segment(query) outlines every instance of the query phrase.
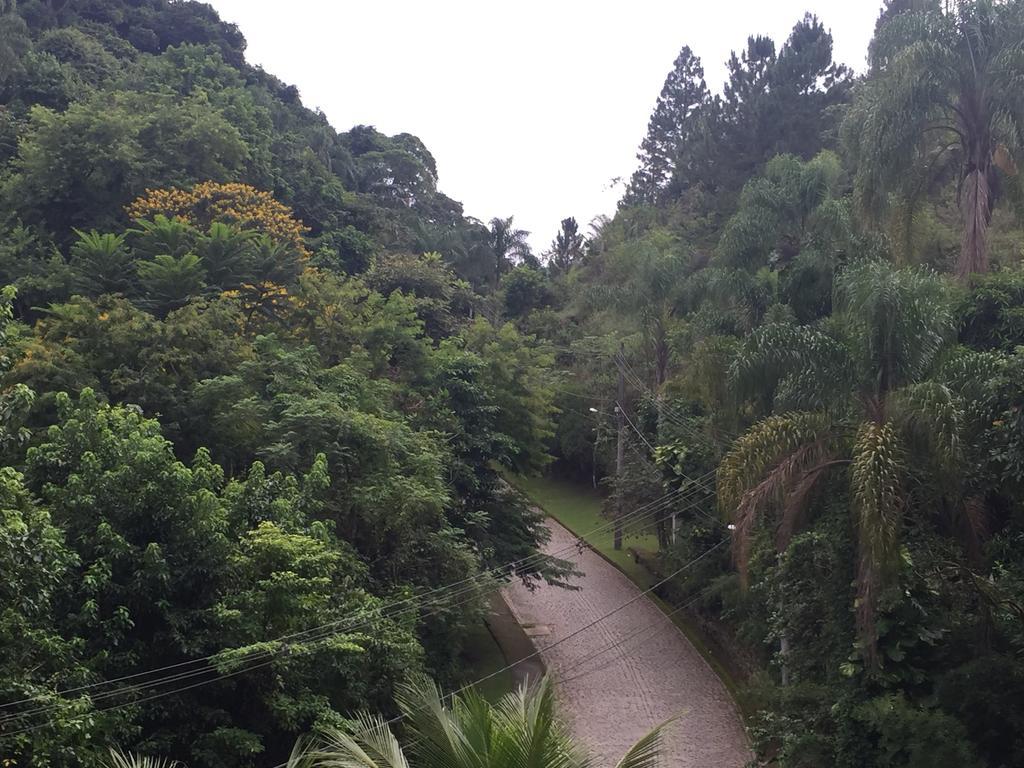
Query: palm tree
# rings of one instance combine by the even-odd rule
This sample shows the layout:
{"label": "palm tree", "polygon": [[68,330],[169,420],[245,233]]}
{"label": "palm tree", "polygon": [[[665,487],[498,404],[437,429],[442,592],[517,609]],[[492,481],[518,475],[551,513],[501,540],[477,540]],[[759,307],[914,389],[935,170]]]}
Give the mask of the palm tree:
{"label": "palm tree", "polygon": [[687,270],[687,259],[672,237],[663,230],[656,230],[641,239],[627,241],[605,254],[603,281],[589,292],[589,301],[597,311],[612,310],[623,323],[634,323],[641,334],[646,360],[654,374],[653,385],[658,393],[668,378],[670,357],[670,336],[676,313],[681,284]]}
{"label": "palm tree", "polygon": [[[525,768],[594,768],[594,762],[575,744],[556,715],[554,690],[546,677],[532,686],[523,685],[493,705],[472,690],[447,697],[430,679],[420,678],[403,685],[397,699],[411,740],[405,748],[391,730],[389,720],[368,713],[357,714],[355,735],[334,727],[322,728],[317,737],[298,739],[283,768]],[[662,732],[669,720],[641,736],[614,768],[656,768],[660,751]],[[184,768],[182,763],[161,758],[142,756],[111,749],[109,759],[100,764],[105,768]]]}
{"label": "palm tree", "polygon": [[73,272],[73,287],[75,291],[93,297],[101,294],[112,293],[128,294],[132,292],[135,286],[133,260],[125,245],[125,235],[103,234],[96,231],[85,232],[75,229],[78,239],[70,248],[70,262]]}
{"label": "palm tree", "polygon": [[957,182],[957,198],[962,220],[962,241],[956,272],[962,278],[988,269],[987,235],[993,212],[1008,185],[1021,185],[1017,169],[1024,160],[1024,11],[1024,3],[991,0],[961,0],[939,8],[937,1],[925,10],[905,11],[881,25],[869,53],[875,74],[864,83],[843,129],[859,165],[854,191],[864,212],[879,214],[885,207],[892,192],[909,206],[933,184],[955,170]]}
{"label": "palm tree", "polygon": [[132,249],[136,258],[152,258],[158,255],[169,255],[176,258],[192,251],[198,234],[192,225],[179,218],[170,218],[160,213],[152,219],[137,219],[137,228],[128,230],[128,234],[132,236]]}
{"label": "palm tree", "polygon": [[143,303],[157,315],[164,318],[172,310],[182,307],[192,298],[202,295],[206,289],[206,271],[201,258],[194,253],[187,253],[179,257],[163,254],[155,256],[152,260],[136,262],[136,269],[145,298]]}
{"label": "palm tree", "polygon": [[[432,682],[423,680],[406,685],[398,697],[411,742],[404,748],[391,730],[387,721],[378,716],[362,715],[358,721],[358,732],[353,735],[331,728],[304,753],[310,768],[474,768],[591,768],[594,764],[572,740],[556,716],[554,691],[548,680],[544,679],[532,687],[523,686],[492,705],[473,691],[452,696],[450,707],[445,704],[446,698]],[[661,731],[661,726],[640,739],[618,763],[616,768],[654,768],[659,750]]]}
{"label": "palm tree", "polygon": [[496,288],[503,274],[517,261],[529,261],[532,257],[532,252],[528,242],[529,232],[514,227],[513,217],[503,218],[491,218],[488,228],[489,236],[489,244],[494,256],[495,261],[492,287]]}
{"label": "palm tree", "polygon": [[243,230],[221,222],[213,222],[206,233],[198,236],[194,246],[194,252],[201,257],[209,275],[210,283],[222,289],[230,289],[255,279],[253,274],[254,264],[253,241],[258,237],[258,233],[252,230]]}
{"label": "palm tree", "polygon": [[830,473],[842,472],[848,485],[857,538],[858,623],[866,656],[873,663],[877,638],[874,619],[880,591],[891,583],[899,568],[899,545],[903,514],[910,499],[910,477],[926,480],[913,487],[946,489],[958,473],[960,408],[948,388],[928,378],[954,325],[945,282],[932,272],[896,269],[884,262],[865,262],[849,268],[836,278],[837,326],[766,325],[749,335],[729,374],[740,393],[766,393],[775,413],[759,421],[737,440],[718,469],[719,504],[734,520],[734,556],[745,583],[754,533],[765,512],[775,513],[776,546],[783,551],[808,511],[810,495],[819,481]]}

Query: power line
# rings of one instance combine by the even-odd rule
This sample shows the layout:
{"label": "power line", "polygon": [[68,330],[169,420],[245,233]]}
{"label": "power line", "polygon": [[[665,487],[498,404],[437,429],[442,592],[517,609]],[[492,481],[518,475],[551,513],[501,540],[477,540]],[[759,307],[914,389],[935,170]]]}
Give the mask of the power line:
{"label": "power line", "polygon": [[654,630],[653,636],[669,628],[676,628],[675,624],[671,622],[671,617],[693,605],[708,593],[714,585],[707,586],[685,602],[677,606],[667,613],[660,612],[657,623],[653,622],[643,625],[626,636],[590,654],[582,659],[578,660],[555,671],[560,683],[567,683],[581,678],[595,671],[591,670],[566,678],[560,676],[565,673],[577,668],[608,652],[624,645],[631,640],[636,637]]}
{"label": "power line", "polygon": [[694,565],[724,544],[728,539],[724,538],[665,577],[617,607],[553,643],[549,644],[538,650],[458,690],[455,694],[461,693],[471,687],[492,678],[497,675],[509,670],[521,663],[535,657],[543,652],[548,651],[576,637],[649,594]]}
{"label": "power line", "polygon": [[[686,422],[686,417],[673,406],[657,397],[638,375],[625,359],[622,359],[622,363],[632,384],[642,393],[645,398],[654,403],[661,416],[674,425],[688,434],[691,438],[702,439],[706,438]],[[735,440],[737,436],[732,430],[721,429],[723,436],[730,440]]]}
{"label": "power line", "polygon": [[[665,583],[701,560],[724,543],[723,539],[667,577],[620,606],[558,641],[550,644],[500,669],[474,681],[452,692],[448,696],[453,697],[517,666],[523,662],[531,659],[569,640],[608,618]],[[653,625],[645,625],[641,629],[595,653],[589,654],[582,659],[565,668],[556,671],[556,673],[575,669],[593,660],[608,650],[618,647],[642,632],[651,629]],[[692,605],[710,589],[710,584],[696,596],[667,614],[660,614],[666,619]],[[399,715],[381,723],[388,726],[399,723],[406,715]],[[569,682],[591,673],[587,672],[567,679],[558,679],[559,683]],[[272,766],[272,768],[286,768],[288,762]],[[659,633],[665,628],[658,628]],[[668,626],[675,627],[670,622]]]}
{"label": "power line", "polygon": [[[216,675],[211,679],[128,703],[123,706],[140,703],[165,695],[171,695],[267,665],[281,652],[296,650],[287,645],[280,649],[272,649],[243,655],[240,669],[221,674],[214,668],[205,667],[199,670],[183,671],[161,678],[146,681],[93,695],[93,700],[103,700],[210,674]],[[361,622],[340,627],[344,619],[331,622],[284,636],[278,640],[298,638],[305,642],[313,642],[371,625],[373,618],[367,618]],[[215,659],[220,653],[200,658],[59,692],[63,698],[68,693],[79,692],[118,682]],[[666,508],[687,494],[685,489],[678,489],[664,495],[660,498],[636,509],[627,516],[634,522],[642,516],[646,516]],[[377,608],[377,619],[392,618],[408,610],[420,610],[445,598],[440,594],[429,603],[413,605],[390,615],[384,613],[387,609],[418,598],[410,598]],[[24,712],[8,714],[0,723],[9,723],[57,709],[61,705],[54,703]],[[468,599],[452,605],[437,605],[438,609],[451,610],[476,598],[476,583],[454,591],[447,597],[454,598],[470,593]],[[583,539],[552,554],[539,553],[496,568],[491,571],[503,571],[512,566],[535,557],[554,557],[581,546]],[[583,536],[591,536],[613,525],[615,521],[609,521]],[[38,699],[34,697],[3,705],[7,707]],[[448,586],[452,587],[477,579],[471,578]],[[258,664],[251,663],[262,659],[270,659]],[[446,589],[438,587],[432,592],[440,592]],[[298,652],[308,652],[308,648]]]}
{"label": "power line", "polygon": [[616,402],[616,407],[621,411],[623,416],[629,425],[639,437],[653,453],[656,449],[647,439],[641,431],[637,427],[625,412],[624,408],[621,403]]}
{"label": "power line", "polygon": [[[570,640],[622,610],[653,591],[701,560],[728,540],[722,539],[700,555],[694,558],[648,588],[614,609],[592,621],[552,644],[545,646],[544,650],[549,650]],[[100,709],[68,718],[73,720],[122,709],[169,695],[173,695],[205,685],[216,680],[209,680],[195,683],[173,691],[155,694],[137,700]],[[509,670],[522,663],[540,654],[542,650],[538,650],[455,691],[451,695],[456,695]],[[5,737],[12,737],[42,729],[53,724],[50,720],[6,733]],[[217,680],[233,676],[249,670],[241,669],[218,676]],[[399,721],[402,716],[388,720],[389,724]],[[274,661],[270,660],[256,666],[266,666]]]}
{"label": "power line", "polygon": [[[222,673],[209,669],[180,673],[160,681],[151,681],[96,695],[94,699],[99,700],[151,688],[156,685],[167,684],[214,672],[214,677],[183,687],[147,696],[142,699],[99,709],[95,712],[103,712],[113,709],[119,709],[163,697],[173,695],[269,665],[274,661],[275,652],[269,652],[261,655],[270,659],[259,663],[250,663],[230,672]],[[26,719],[31,714],[45,713],[50,708],[56,709],[56,704],[49,707],[41,707],[28,713],[21,713],[8,717],[6,723]],[[344,630],[320,632],[318,639],[323,639],[339,633]],[[27,729],[32,731],[46,726],[45,722]],[[310,649],[299,649],[297,653],[307,653]],[[703,501],[699,499],[691,503],[690,507]],[[578,546],[574,544],[564,548],[562,551]],[[25,728],[7,735],[25,732]],[[668,504],[672,500],[667,500],[661,505]],[[83,713],[82,717],[94,713]],[[253,662],[256,658],[247,660]]]}

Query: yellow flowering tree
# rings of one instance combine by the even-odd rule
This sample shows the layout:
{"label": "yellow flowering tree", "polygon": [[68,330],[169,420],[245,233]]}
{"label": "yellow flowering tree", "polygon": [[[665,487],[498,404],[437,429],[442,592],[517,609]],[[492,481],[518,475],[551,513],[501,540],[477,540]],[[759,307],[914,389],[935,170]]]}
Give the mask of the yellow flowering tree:
{"label": "yellow flowering tree", "polygon": [[241,183],[219,183],[207,181],[190,188],[151,189],[127,206],[126,212],[143,225],[148,221],[181,222],[210,233],[203,242],[209,241],[226,226],[237,232],[251,235],[244,244],[252,262],[252,274],[244,281],[225,290],[223,294],[238,298],[249,326],[260,316],[278,316],[291,301],[287,286],[295,281],[311,257],[303,238],[308,228],[294,216],[290,208],[276,200],[269,192]]}
{"label": "yellow flowering tree", "polygon": [[188,189],[177,188],[151,189],[128,205],[125,211],[134,219],[150,219],[159,215],[182,220],[204,230],[216,222],[234,225],[240,229],[261,232],[282,245],[290,247],[303,259],[308,259],[310,255],[303,238],[309,229],[294,216],[290,208],[276,200],[269,192],[241,183],[221,183],[206,181]]}

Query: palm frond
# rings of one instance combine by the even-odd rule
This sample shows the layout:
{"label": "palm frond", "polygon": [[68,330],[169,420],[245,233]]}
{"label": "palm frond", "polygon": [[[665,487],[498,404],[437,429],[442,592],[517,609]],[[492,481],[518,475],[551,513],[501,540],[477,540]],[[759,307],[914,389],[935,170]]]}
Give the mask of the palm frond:
{"label": "palm frond", "polygon": [[181,762],[159,757],[138,755],[133,753],[127,753],[118,748],[111,748],[107,759],[102,762],[103,768],[185,768]]}
{"label": "palm frond", "polygon": [[[876,219],[887,209],[890,201],[888,194],[893,191],[904,197],[913,191],[907,182],[913,178],[912,169],[922,163],[922,152],[927,152],[934,142],[948,143],[959,129],[955,113],[946,106],[949,94],[959,85],[956,53],[949,46],[933,39],[920,39],[906,46],[887,67],[881,76],[863,84],[844,125],[844,138],[857,163],[853,197],[863,213]],[[945,133],[934,132],[935,126],[946,126]]]}
{"label": "palm frond", "polygon": [[489,722],[490,712],[487,708],[467,707],[462,696],[452,696],[452,708],[446,707],[444,694],[432,680],[421,675],[411,679],[400,687],[396,698],[414,742],[417,764],[425,768],[450,765],[476,765],[483,758],[476,751],[480,744],[467,736],[467,728],[479,729],[487,725],[471,724],[472,718],[484,718]]}
{"label": "palm frond", "polygon": [[562,723],[557,717],[554,691],[549,678],[543,678],[531,687],[522,686],[514,692],[505,695],[496,706],[494,712],[497,729],[501,735],[501,755],[495,755],[492,765],[514,765],[523,768],[586,768],[589,761],[582,751],[576,746]]}
{"label": "palm frond", "polygon": [[893,393],[888,400],[889,418],[912,438],[928,447],[932,455],[940,459],[947,469],[955,471],[961,460],[960,436],[963,420],[963,412],[957,399],[949,388],[938,382],[926,381],[909,385]]}
{"label": "palm frond", "polygon": [[859,555],[858,578],[858,623],[866,642],[867,656],[873,660],[876,643],[875,616],[879,594],[890,578],[896,565],[903,507],[901,484],[903,461],[903,447],[893,426],[888,423],[866,422],[861,426],[854,445],[851,478],[851,489],[857,520]]}
{"label": "palm frond", "polygon": [[[786,493],[809,472],[826,461],[833,451],[832,424],[823,414],[796,412],[764,419],[739,438],[718,468],[718,498],[721,511],[734,521],[733,551],[742,580],[746,581],[752,535],[765,508],[771,504],[779,505],[784,501]],[[794,497],[793,502],[803,501],[804,496]],[[789,518],[796,514],[795,509],[790,511]]]}
{"label": "palm frond", "polygon": [[661,753],[664,731],[676,718],[672,718],[660,724],[641,737],[616,764],[615,768],[655,768],[659,765]]}
{"label": "palm frond", "polygon": [[963,408],[964,434],[983,434],[1000,411],[999,385],[1005,376],[1008,359],[1000,353],[961,349],[944,361],[939,377],[956,395]]}
{"label": "palm frond", "polygon": [[841,272],[835,279],[835,304],[865,357],[860,363],[871,373],[872,395],[883,397],[891,390],[923,378],[935,363],[939,352],[955,330],[949,285],[933,271],[922,269],[898,269],[885,262],[868,261],[851,265]]}
{"label": "palm frond", "polygon": [[741,397],[775,391],[775,404],[780,408],[800,410],[824,408],[842,393],[849,391],[851,362],[849,354],[841,344],[816,328],[779,323],[774,323],[759,327],[746,337],[729,370],[729,383]]}
{"label": "palm frond", "polygon": [[357,715],[355,734],[350,734],[333,727],[322,729],[316,742],[303,753],[300,766],[308,765],[312,768],[409,768],[409,764],[399,743],[385,720],[379,716],[364,713]]}
{"label": "palm frond", "polygon": [[300,737],[296,741],[290,754],[283,768],[315,768],[314,755],[313,750],[314,744],[311,738],[307,737]]}
{"label": "palm frond", "polygon": [[929,9],[905,11],[890,18],[877,31],[869,46],[869,59],[872,66],[880,69],[885,67],[888,62],[908,46],[922,39],[937,38],[948,41],[953,33],[952,27],[942,15]]}

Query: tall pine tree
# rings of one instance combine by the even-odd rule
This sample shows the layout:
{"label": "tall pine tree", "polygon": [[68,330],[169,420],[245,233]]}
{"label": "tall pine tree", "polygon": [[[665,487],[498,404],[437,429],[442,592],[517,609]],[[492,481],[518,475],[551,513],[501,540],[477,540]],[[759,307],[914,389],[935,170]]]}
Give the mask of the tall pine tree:
{"label": "tall pine tree", "polygon": [[633,175],[623,200],[622,205],[656,204],[675,174],[690,141],[694,139],[700,128],[701,112],[711,103],[711,95],[705,83],[701,60],[685,45],[675,60],[673,67],[666,79],[649,122],[647,135],[641,145],[637,156],[640,165]]}

